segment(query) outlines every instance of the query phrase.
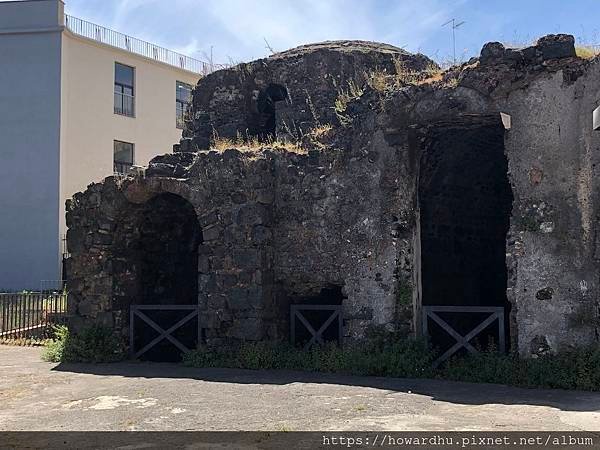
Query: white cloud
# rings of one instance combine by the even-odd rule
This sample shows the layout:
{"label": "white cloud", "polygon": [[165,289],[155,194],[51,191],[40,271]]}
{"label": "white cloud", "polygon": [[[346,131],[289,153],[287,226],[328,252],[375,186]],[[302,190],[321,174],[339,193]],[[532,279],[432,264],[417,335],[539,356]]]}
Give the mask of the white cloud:
{"label": "white cloud", "polygon": [[[288,1],[266,0],[258,2],[249,2],[241,0],[209,0],[203,3],[203,10],[219,20],[219,25],[238,40],[242,46],[251,50],[255,53],[264,53],[263,36],[278,51],[304,43],[333,39],[352,39],[385,40],[398,45],[417,47],[432,29],[440,25],[439,21],[447,16],[449,10],[448,3],[438,0],[407,0],[400,2],[368,0],[358,1],[328,0],[314,0]],[[197,2],[185,0],[188,4]]]}
{"label": "white cloud", "polygon": [[269,55],[264,39],[276,50],[282,50],[306,43],[338,39],[361,39],[387,42],[415,52],[423,47],[432,34],[439,33],[440,24],[451,16],[452,11],[467,0],[449,2],[441,0],[176,0],[67,0],[67,10],[76,15],[81,11],[104,20],[102,24],[198,58],[214,49],[215,62],[249,60]]}

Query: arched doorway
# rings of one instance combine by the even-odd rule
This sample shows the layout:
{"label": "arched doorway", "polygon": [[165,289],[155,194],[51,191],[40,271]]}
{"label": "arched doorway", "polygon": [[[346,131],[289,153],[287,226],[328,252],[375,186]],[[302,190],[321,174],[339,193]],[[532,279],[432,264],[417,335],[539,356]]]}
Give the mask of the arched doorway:
{"label": "arched doorway", "polygon": [[197,345],[199,340],[197,308],[198,304],[198,247],[202,242],[202,233],[193,207],[188,201],[177,195],[169,193],[164,193],[151,198],[137,212],[136,225],[136,262],[138,286],[135,304],[131,306],[132,331],[131,336],[134,356],[143,359],[163,361],[174,361],[179,360],[184,349],[192,349]]}
{"label": "arched doorway", "polygon": [[[493,343],[498,349],[503,339],[506,343],[509,329],[506,319],[510,306],[507,300],[506,238],[509,228],[513,196],[508,178],[508,163],[504,151],[504,129],[499,118],[479,117],[459,122],[430,127],[427,133],[421,161],[418,190],[420,219],[421,297],[425,313],[423,323],[434,345],[444,353],[457,344],[457,337],[440,323],[439,318],[462,337],[466,336],[487,320],[488,324],[461,351],[489,348]],[[488,321],[493,311],[498,315],[495,320]],[[425,314],[432,309],[436,317],[429,317]]]}
{"label": "arched doorway", "polygon": [[193,304],[197,302],[197,274],[198,246],[202,241],[201,230],[193,206],[186,200],[174,194],[166,193],[154,197],[147,202],[139,213],[139,256],[140,304]]}

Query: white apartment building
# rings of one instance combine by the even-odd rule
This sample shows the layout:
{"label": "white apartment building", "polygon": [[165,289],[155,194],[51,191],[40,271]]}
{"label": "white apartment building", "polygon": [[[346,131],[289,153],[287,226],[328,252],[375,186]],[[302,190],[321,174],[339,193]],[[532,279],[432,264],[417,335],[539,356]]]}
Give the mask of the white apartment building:
{"label": "white apartment building", "polygon": [[134,165],[146,165],[153,156],[170,151],[181,135],[182,117],[190,101],[192,86],[210,69],[206,63],[65,14],[62,0],[23,0],[0,2],[0,153],[2,157],[0,168],[0,291],[10,289],[38,289],[61,279],[62,240],[65,233],[65,200],[91,183],[115,172],[126,172]]}

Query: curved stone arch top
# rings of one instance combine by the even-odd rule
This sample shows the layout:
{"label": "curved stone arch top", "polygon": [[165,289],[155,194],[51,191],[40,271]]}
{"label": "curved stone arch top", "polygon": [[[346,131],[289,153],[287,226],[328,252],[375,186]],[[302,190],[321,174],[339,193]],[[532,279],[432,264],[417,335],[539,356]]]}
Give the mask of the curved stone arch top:
{"label": "curved stone arch top", "polygon": [[494,98],[475,89],[460,86],[451,90],[433,90],[427,92],[413,102],[410,103],[410,107],[407,111],[408,123],[412,125],[419,126],[431,125],[436,122],[444,122],[458,120],[463,116],[488,116],[499,115],[502,110]]}
{"label": "curved stone arch top", "polygon": [[131,180],[127,180],[121,189],[126,200],[132,204],[136,205],[140,205],[144,204],[156,196],[167,193],[177,195],[190,203],[194,208],[199,225],[203,229],[214,224],[215,218],[219,216],[219,208],[216,208],[210,198],[207,190],[197,185],[191,186],[191,178],[185,179],[179,179],[167,177],[149,177]]}
{"label": "curved stone arch top", "polygon": [[130,202],[136,204],[141,204],[146,202],[155,196],[164,193],[169,193],[178,195],[193,204],[202,199],[197,198],[198,192],[194,193],[192,189],[186,181],[178,179],[166,177],[149,177],[145,178],[136,178],[132,180],[126,180],[122,186],[121,189],[126,199]]}

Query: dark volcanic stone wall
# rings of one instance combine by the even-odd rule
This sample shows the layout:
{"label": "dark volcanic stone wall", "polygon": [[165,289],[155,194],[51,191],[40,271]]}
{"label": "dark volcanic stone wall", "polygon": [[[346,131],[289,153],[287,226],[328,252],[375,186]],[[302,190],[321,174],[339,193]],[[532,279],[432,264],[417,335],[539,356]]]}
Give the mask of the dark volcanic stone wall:
{"label": "dark volcanic stone wall", "polygon": [[276,102],[276,127],[280,137],[291,136],[299,138],[317,124],[337,124],[334,107],[339,91],[349,91],[351,82],[360,87],[370,71],[383,71],[392,75],[396,70],[395,60],[401,61],[406,70],[422,70],[435,63],[423,55],[414,55],[391,45],[360,41],[338,41],[306,45],[249,63],[242,63],[231,69],[221,70],[201,79],[194,91],[191,113],[192,120],[187,122],[181,143],[176,147],[176,151],[194,151],[198,149],[208,149],[213,135],[230,138],[260,135],[261,111],[259,111],[261,95],[272,85],[284,87],[287,94],[284,100]]}
{"label": "dark volcanic stone wall", "polygon": [[[431,186],[449,190],[456,220],[472,229],[465,234],[481,244],[468,263],[489,268],[504,258],[506,278],[491,280],[494,302],[509,301],[511,347],[526,356],[599,341],[600,332],[599,273],[600,213],[598,203],[600,133],[592,129],[592,114],[600,103],[600,58],[587,62],[575,56],[572,36],[547,36],[528,49],[506,49],[499,43],[486,44],[480,58],[444,73],[443,79],[379,90],[361,84],[361,94],[347,105],[345,124],[337,123],[332,107],[341,86],[380,66],[387,68],[399,50],[362,43],[329,43],[301,48],[216,73],[202,80],[194,92],[193,118],[176,153],[154,158],[145,173],[120,179],[110,177],[73,196],[67,208],[72,327],[76,330],[90,323],[106,323],[127,337],[129,306],[141,300],[140,218],[156,196],[168,194],[181,198],[179,212],[193,210],[200,229],[195,233],[181,232],[183,246],[173,254],[183,258],[187,244],[197,255],[197,301],[202,311],[200,323],[209,346],[243,340],[288,339],[290,304],[301,300],[342,302],[344,337],[359,340],[371,326],[419,334],[425,289],[422,268],[422,235],[434,232],[447,241],[448,234],[434,229],[419,198],[419,184],[428,174],[422,159],[442,130],[465,130],[444,135],[443,146],[457,153],[441,173],[431,173]],[[268,147],[246,151],[190,151],[208,148],[213,131],[230,138],[256,127],[258,98],[271,83],[285,88],[290,98],[276,103],[278,132],[291,124],[291,133],[304,132],[322,122],[334,125],[325,140],[305,140],[301,152]],[[477,163],[473,153],[483,146],[466,145],[471,138],[494,141],[490,148],[504,155],[493,164]],[[498,188],[502,198],[462,195],[506,170]],[[468,176],[446,184],[440,178],[462,167],[473,174],[473,185],[462,186]],[[505,250],[482,257],[486,241],[502,239],[508,225]],[[427,64],[426,60],[401,54],[411,65]],[[185,223],[191,215],[179,213],[170,219]],[[496,135],[480,133],[491,124]],[[468,198],[474,201],[477,213],[469,211]]]}
{"label": "dark volcanic stone wall", "polygon": [[[395,325],[395,296],[397,257],[401,245],[395,233],[397,208],[392,198],[382,196],[391,188],[386,185],[397,169],[389,154],[375,163],[366,158],[356,159],[348,173],[342,159],[326,152],[302,155],[266,150],[258,154],[247,154],[229,150],[222,153],[177,154],[155,158],[144,177],[117,182],[113,177],[91,187],[83,194],[76,194],[69,206],[69,241],[73,251],[70,263],[75,328],[94,320],[109,323],[127,335],[127,311],[130,304],[143,301],[138,282],[153,283],[139,276],[140,214],[162,195],[176,195],[193,206],[202,230],[202,243],[198,245],[198,301],[203,311],[201,325],[205,330],[207,342],[213,345],[237,340],[286,339],[289,331],[289,306],[294,298],[315,296],[323,289],[339,288],[344,296],[346,335],[360,338],[368,324]],[[410,329],[410,317],[404,317],[406,325]]]}

